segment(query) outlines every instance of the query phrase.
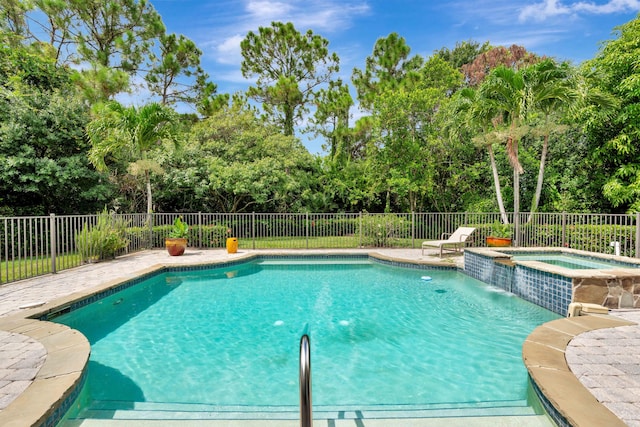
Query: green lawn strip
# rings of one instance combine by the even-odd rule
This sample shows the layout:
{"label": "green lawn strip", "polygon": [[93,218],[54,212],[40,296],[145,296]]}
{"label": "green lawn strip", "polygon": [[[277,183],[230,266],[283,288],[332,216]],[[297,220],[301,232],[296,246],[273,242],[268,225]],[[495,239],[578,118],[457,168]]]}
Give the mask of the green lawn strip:
{"label": "green lawn strip", "polygon": [[[44,274],[51,273],[51,256],[41,256],[37,257],[5,261],[0,261],[0,283],[6,283]],[[56,267],[57,271],[74,267],[80,265],[80,256],[75,253],[70,254],[58,255],[56,258]]]}

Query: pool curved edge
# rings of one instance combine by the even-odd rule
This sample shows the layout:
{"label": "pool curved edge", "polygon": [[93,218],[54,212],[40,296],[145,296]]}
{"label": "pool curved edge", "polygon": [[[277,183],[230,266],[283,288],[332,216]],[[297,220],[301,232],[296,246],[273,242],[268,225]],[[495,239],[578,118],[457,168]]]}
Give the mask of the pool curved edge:
{"label": "pool curved edge", "polygon": [[34,339],[41,343],[46,351],[46,357],[31,384],[6,408],[0,411],[0,425],[7,427],[15,427],[48,425],[49,420],[60,419],[69,408],[83,384],[90,354],[90,344],[83,334],[64,325],[37,320],[14,317],[0,319],[0,330],[24,335]]}
{"label": "pool curved edge", "polygon": [[627,425],[595,398],[582,384],[570,369],[565,358],[565,350],[572,339],[582,333],[598,329],[632,325],[635,323],[605,315],[589,315],[560,319],[545,323],[537,328],[528,336],[523,345],[522,356],[533,386],[549,416],[560,426],[584,427],[598,425],[613,427],[623,427]]}

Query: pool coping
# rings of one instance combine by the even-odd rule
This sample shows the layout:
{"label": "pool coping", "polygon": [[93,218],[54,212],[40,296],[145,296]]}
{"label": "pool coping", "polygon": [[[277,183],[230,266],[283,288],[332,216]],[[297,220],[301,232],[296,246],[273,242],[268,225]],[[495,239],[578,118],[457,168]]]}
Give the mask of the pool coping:
{"label": "pool coping", "polygon": [[[32,384],[6,408],[0,412],[0,425],[9,427],[40,426],[56,414],[65,413],[68,408],[61,407],[78,391],[83,380],[91,349],[87,339],[79,332],[62,325],[46,321],[37,320],[99,293],[115,289],[133,278],[122,278],[105,282],[95,287],[61,297],[37,307],[28,308],[19,313],[0,318],[0,330],[23,334],[39,341],[47,350],[47,357]],[[563,354],[571,339],[581,333],[600,328],[631,325],[635,323],[606,316],[583,316],[575,318],[554,320],[536,328],[524,343],[522,353],[524,362],[531,379],[561,416],[575,426],[592,426],[594,418],[607,421],[602,425],[625,426],[623,422],[596,399],[571,372]],[[326,251],[321,255],[367,255],[375,260],[394,265],[458,269],[455,263],[432,260],[414,260],[372,252],[338,252]],[[264,253],[247,253],[239,256],[230,261],[211,261],[181,266],[187,268],[214,266],[246,262],[264,256]],[[136,278],[160,273],[164,270],[176,268],[175,264],[159,263],[136,272]],[[270,256],[305,256],[304,253],[269,251]]]}
{"label": "pool coping", "polygon": [[566,349],[572,339],[583,333],[599,329],[636,325],[635,323],[608,315],[599,315],[595,314],[554,320],[539,326],[528,336],[523,345],[522,356],[532,382],[542,395],[543,404],[551,416],[558,425],[580,427],[595,426],[622,427],[628,425],[602,404],[595,397],[579,380],[572,372],[565,358]]}

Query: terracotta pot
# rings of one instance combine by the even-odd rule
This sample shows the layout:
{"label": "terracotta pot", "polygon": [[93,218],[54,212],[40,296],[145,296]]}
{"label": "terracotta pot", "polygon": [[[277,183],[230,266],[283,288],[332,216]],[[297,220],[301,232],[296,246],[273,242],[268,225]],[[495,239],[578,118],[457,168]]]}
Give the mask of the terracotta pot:
{"label": "terracotta pot", "polygon": [[184,253],[187,246],[187,238],[165,238],[165,245],[170,256],[179,256]]}
{"label": "terracotta pot", "polygon": [[506,247],[511,246],[512,238],[494,237],[490,236],[486,238],[486,242],[489,247]]}

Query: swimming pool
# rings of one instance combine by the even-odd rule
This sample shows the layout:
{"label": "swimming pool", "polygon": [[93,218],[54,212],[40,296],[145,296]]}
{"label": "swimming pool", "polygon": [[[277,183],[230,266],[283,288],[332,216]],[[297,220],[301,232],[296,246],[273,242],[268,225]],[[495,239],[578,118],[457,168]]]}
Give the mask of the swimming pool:
{"label": "swimming pool", "polygon": [[437,404],[446,407],[504,405],[506,401],[527,405],[527,374],[520,358],[522,342],[536,326],[559,316],[454,271],[428,270],[428,281],[424,270],[392,267],[361,260],[334,260],[320,264],[307,261],[282,262],[267,259],[224,268],[164,273],[150,278],[137,285],[55,319],[84,333],[91,342],[92,350],[86,389],[88,405],[80,416],[113,417],[115,408],[132,407],[137,403],[211,405],[208,409],[238,407],[267,408],[297,406],[297,344],[305,324],[309,326],[312,350],[314,407],[364,408],[388,406],[422,408]]}

